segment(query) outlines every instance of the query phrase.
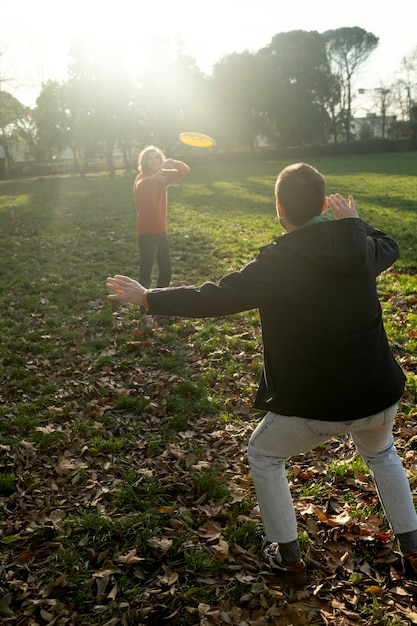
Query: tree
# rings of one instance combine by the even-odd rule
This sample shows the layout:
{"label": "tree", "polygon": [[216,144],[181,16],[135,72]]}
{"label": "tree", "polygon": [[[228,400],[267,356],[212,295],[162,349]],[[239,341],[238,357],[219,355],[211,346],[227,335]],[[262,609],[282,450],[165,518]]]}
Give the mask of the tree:
{"label": "tree", "polygon": [[386,131],[388,110],[392,102],[392,93],[390,89],[386,87],[382,86],[374,90],[375,96],[375,101],[380,113],[381,119],[381,131],[382,139],[386,139]]}
{"label": "tree", "polygon": [[264,100],[264,107],[275,129],[278,142],[282,145],[301,145],[318,141],[323,141],[329,121],[325,106],[331,94],[332,80],[324,43],[322,36],[315,31],[309,32],[299,30],[275,35],[269,45],[259,51],[257,55],[261,62],[261,71],[263,82],[261,90]]}
{"label": "tree", "polygon": [[403,57],[398,79],[393,86],[396,95],[395,100],[397,105],[400,109],[402,118],[407,121],[411,121],[412,115],[412,109],[414,104],[417,100],[417,48],[415,48],[410,57]]}
{"label": "tree", "polygon": [[137,78],[138,84],[136,99],[136,108],[140,116],[140,132],[138,138],[139,144],[155,143],[168,152],[172,151],[178,142],[178,137],[181,132],[188,130],[201,129],[210,135],[212,131],[209,118],[209,104],[208,81],[197,66],[195,60],[177,49],[172,52],[170,57],[162,53],[156,56],[152,63],[144,65]]}
{"label": "tree", "polygon": [[215,120],[216,130],[216,136],[220,138],[225,146],[230,148],[244,146],[254,149],[258,132],[263,130],[262,111],[260,107],[260,84],[261,75],[259,58],[247,51],[246,51],[241,53],[233,53],[225,56],[214,66],[211,84],[213,103],[212,115]]}
{"label": "tree", "polygon": [[338,144],[340,123],[339,114],[341,96],[340,83],[336,76],[332,75],[329,84],[329,95],[325,106],[329,113],[330,119],[330,133],[333,138],[333,143]]}
{"label": "tree", "polygon": [[77,156],[82,148],[84,155],[92,156],[97,152],[103,152],[110,175],[114,175],[115,169],[113,154],[118,140],[125,127],[126,116],[129,110],[129,104],[133,98],[133,86],[124,69],[122,63],[113,49],[96,49],[93,44],[81,39],[77,39],[72,42],[70,53],[72,58],[69,69],[69,79],[67,85],[68,108],[71,114],[73,151]]}
{"label": "tree", "polygon": [[68,109],[67,96],[67,90],[66,86],[55,81],[49,81],[42,86],[41,92],[37,99],[35,108],[32,114],[36,129],[35,158],[42,160],[51,160],[58,157],[66,148],[70,146],[70,113]]}
{"label": "tree", "polygon": [[7,167],[10,168],[13,163],[13,159],[11,145],[18,142],[19,133],[22,129],[28,114],[28,109],[22,104],[12,95],[5,91],[0,91],[0,144],[4,151]]}
{"label": "tree", "polygon": [[377,46],[379,42],[379,38],[367,31],[358,27],[345,27],[340,29],[325,31],[324,36],[326,43],[328,58],[332,71],[339,81],[341,102],[340,105],[340,116],[344,129],[345,135],[345,139],[348,143],[351,138],[352,103],[352,84],[354,75],[358,68],[368,59],[370,55]]}

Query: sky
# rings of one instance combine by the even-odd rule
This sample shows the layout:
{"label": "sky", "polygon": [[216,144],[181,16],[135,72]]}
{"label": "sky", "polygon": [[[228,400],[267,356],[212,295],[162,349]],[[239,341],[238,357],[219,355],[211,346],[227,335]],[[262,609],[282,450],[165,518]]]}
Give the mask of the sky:
{"label": "sky", "polygon": [[391,84],[400,68],[403,58],[409,56],[417,47],[417,32],[414,18],[410,13],[413,0],[378,0],[349,0],[345,1],[315,0],[214,0],[205,3],[200,0],[119,0],[107,3],[103,0],[71,0],[67,2],[56,0],[0,0],[0,88],[9,91],[27,106],[34,106],[42,84],[50,79],[65,80],[67,76],[69,43],[76,36],[82,34],[96,41],[96,45],[117,49],[125,60],[128,71],[134,71],[145,59],[152,64],[151,43],[155,38],[168,36],[181,41],[183,50],[194,58],[202,71],[209,74],[213,65],[227,53],[247,51],[254,52],[267,45],[277,33],[299,30],[324,32],[331,29],[357,26],[379,37],[379,45],[362,68],[357,79],[357,88],[370,90]]}

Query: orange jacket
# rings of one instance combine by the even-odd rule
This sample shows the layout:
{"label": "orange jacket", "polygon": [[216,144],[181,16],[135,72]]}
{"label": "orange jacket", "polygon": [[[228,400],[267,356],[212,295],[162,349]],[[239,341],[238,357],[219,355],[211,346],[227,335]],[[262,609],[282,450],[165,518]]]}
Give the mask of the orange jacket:
{"label": "orange jacket", "polygon": [[141,235],[156,234],[166,232],[167,226],[167,199],[168,195],[167,190],[168,186],[187,175],[191,169],[186,164],[180,161],[176,161],[175,169],[161,169],[165,180],[161,180],[145,174],[139,174],[135,179],[133,191],[135,204],[137,212],[137,233]]}

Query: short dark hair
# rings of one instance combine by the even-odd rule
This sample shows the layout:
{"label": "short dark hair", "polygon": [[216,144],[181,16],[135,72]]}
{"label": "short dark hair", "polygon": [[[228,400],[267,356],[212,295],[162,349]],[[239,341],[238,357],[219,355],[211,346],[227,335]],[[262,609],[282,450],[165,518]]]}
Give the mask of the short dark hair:
{"label": "short dark hair", "polygon": [[161,157],[161,162],[165,160],[165,157],[162,151],[155,146],[151,145],[143,149],[139,155],[138,160],[138,169],[140,173],[149,174],[150,172],[148,162],[149,155],[153,152],[155,152]]}
{"label": "short dark hair", "polygon": [[315,216],[320,215],[325,201],[325,182],[324,178],[320,172],[312,166],[302,162],[287,166],[282,170],[278,176],[275,187],[276,200],[283,206],[287,217],[290,222],[296,226],[301,226]]}

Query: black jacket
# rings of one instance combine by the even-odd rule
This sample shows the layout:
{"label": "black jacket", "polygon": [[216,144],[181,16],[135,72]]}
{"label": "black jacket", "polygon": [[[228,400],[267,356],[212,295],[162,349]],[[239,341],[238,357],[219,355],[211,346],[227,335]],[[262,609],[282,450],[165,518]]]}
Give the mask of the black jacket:
{"label": "black jacket", "polygon": [[262,248],[258,256],[241,270],[227,275],[217,284],[208,282],[199,287],[183,287],[152,290],[147,297],[151,314],[197,317],[221,316],[255,308],[259,309],[261,319],[264,353],[263,371],[255,403],[256,407],[282,414],[322,420],[353,420],[372,415],[389,407],[399,400],[403,392],[405,377],[390,350],[384,329],[375,278],[399,257],[398,245],[387,235],[357,217],[338,220],[328,220],[308,225],[279,237],[271,244]]}

